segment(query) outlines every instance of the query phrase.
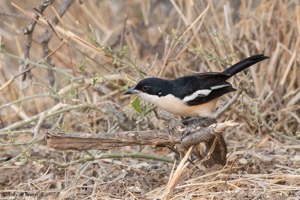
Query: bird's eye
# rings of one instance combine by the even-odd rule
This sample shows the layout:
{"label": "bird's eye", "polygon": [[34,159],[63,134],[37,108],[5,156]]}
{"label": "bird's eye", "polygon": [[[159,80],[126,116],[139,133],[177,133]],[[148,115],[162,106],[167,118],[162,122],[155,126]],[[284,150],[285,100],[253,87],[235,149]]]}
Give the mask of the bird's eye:
{"label": "bird's eye", "polygon": [[144,85],[143,87],[142,85],[142,89],[144,92],[148,90],[149,88],[149,86],[148,85]]}

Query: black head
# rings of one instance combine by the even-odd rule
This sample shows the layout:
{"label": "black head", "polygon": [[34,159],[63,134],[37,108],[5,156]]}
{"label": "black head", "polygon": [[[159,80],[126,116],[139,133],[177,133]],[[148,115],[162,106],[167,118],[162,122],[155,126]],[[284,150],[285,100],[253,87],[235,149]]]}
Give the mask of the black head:
{"label": "black head", "polygon": [[144,93],[150,94],[151,95],[164,96],[168,94],[169,94],[168,89],[170,90],[171,88],[171,83],[170,81],[157,78],[147,78],[142,80],[133,88],[131,88],[126,91],[125,90],[125,94]]}

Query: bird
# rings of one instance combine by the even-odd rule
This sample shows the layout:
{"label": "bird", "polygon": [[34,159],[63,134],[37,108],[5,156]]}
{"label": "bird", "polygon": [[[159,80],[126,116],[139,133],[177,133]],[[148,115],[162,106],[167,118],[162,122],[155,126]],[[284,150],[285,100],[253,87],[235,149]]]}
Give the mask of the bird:
{"label": "bird", "polygon": [[209,117],[216,111],[218,99],[225,94],[236,91],[236,89],[228,82],[226,80],[253,65],[259,62],[269,58],[269,57],[262,54],[251,56],[235,64],[221,72],[210,72],[198,73],[177,78],[172,80],[168,80],[154,77],[146,78],[140,81],[133,87],[128,89],[123,93],[128,95],[135,94],[145,101],[149,102],[170,113],[184,117]]}

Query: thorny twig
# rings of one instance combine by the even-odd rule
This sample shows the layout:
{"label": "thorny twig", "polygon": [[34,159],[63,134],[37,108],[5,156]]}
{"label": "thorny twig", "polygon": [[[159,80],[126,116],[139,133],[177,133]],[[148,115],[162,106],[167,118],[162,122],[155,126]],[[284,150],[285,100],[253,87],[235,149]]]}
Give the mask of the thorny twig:
{"label": "thorny twig", "polygon": [[35,115],[31,117],[27,120],[16,122],[7,126],[2,129],[0,129],[0,135],[3,135],[8,134],[4,132],[8,132],[17,128],[31,123],[32,122],[37,121],[44,112],[46,118],[53,117],[58,115],[62,113],[77,109],[84,108],[89,108],[97,110],[99,110],[99,108],[95,105],[84,103],[85,104],[73,105],[68,105],[60,103],[50,109],[45,111],[40,114]]}
{"label": "thorny twig", "polygon": [[[30,59],[30,52],[32,40],[32,35],[35,27],[40,16],[38,13],[35,13],[34,17],[33,18],[30,22],[28,26],[24,27],[22,27],[23,32],[25,36],[24,51],[24,58],[25,60]],[[53,0],[45,0],[38,6],[37,11],[38,9],[39,13],[43,13],[47,7],[51,4],[52,4]],[[29,64],[25,62],[21,64],[25,65],[21,68],[27,70],[25,69],[29,68]],[[25,72],[22,79],[25,80],[27,75],[29,75],[29,71]]]}
{"label": "thorny twig", "polygon": [[42,162],[46,163],[53,164],[61,168],[65,168],[69,166],[90,161],[98,160],[103,159],[113,159],[130,158],[149,159],[156,160],[164,162],[173,163],[174,161],[173,159],[162,157],[160,157],[148,154],[138,153],[120,154],[113,154],[110,153],[106,154],[101,154],[93,156],[86,156],[77,160],[75,160],[65,163],[60,163],[52,161],[48,161],[46,160]]}
{"label": "thorny twig", "polygon": [[36,141],[37,137],[38,134],[41,126],[46,117],[44,113],[42,113],[39,115],[39,119],[33,131],[34,135],[30,142],[28,142],[29,145],[18,155],[14,157],[8,161],[1,163],[0,162],[0,166],[6,165],[7,164],[16,160],[25,154],[27,154],[28,151]]}
{"label": "thorny twig", "polygon": [[[58,10],[58,16],[54,16],[51,21],[51,24],[47,19],[47,21],[53,32],[57,34],[54,28],[54,26],[58,24],[59,20],[66,12],[72,4],[75,1],[73,0],[64,0]],[[41,38],[41,43],[43,51],[43,57],[47,58],[45,60],[45,62],[50,66],[55,67],[55,65],[51,63],[51,59],[49,56],[48,58],[49,50],[48,44],[50,40],[52,35],[50,31],[47,28]],[[54,72],[50,69],[48,69],[48,75],[50,86],[54,86],[55,82]]]}

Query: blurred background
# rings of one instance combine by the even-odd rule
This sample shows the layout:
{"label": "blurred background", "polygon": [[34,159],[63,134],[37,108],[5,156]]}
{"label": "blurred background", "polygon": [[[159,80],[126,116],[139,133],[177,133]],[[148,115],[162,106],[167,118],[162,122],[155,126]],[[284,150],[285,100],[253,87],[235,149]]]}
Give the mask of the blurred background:
{"label": "blurred background", "polygon": [[[173,193],[173,199],[197,198],[202,199],[219,198],[223,199],[282,198],[300,195],[299,155],[300,141],[300,60],[299,56],[300,42],[300,1],[268,0],[237,1],[180,0],[160,1],[119,0],[103,1],[57,0],[27,1],[0,1],[0,173],[0,196],[34,196],[52,198],[96,198],[119,199],[128,198],[153,199],[163,192],[168,181],[173,165],[155,160],[135,159],[97,159],[91,162],[79,160],[89,155],[99,155],[104,152],[92,150],[88,152],[67,151],[63,152],[47,147],[44,137],[46,129],[89,133],[160,129],[171,123],[176,117],[158,109],[136,98],[123,95],[123,91],[145,77],[157,77],[171,79],[190,74],[208,71],[221,71],[244,58],[257,54],[265,54],[271,58],[234,77],[231,82],[241,93],[235,104],[216,120],[221,122],[229,119],[239,123],[238,127],[228,130],[224,135],[228,148],[228,163],[220,172],[206,176],[202,169],[182,180]],[[173,153],[164,148],[140,147],[125,147],[105,152],[111,154],[139,152],[172,158]],[[233,93],[223,96],[220,107],[233,97]]]}

